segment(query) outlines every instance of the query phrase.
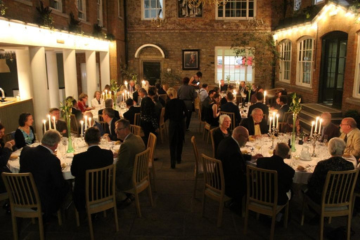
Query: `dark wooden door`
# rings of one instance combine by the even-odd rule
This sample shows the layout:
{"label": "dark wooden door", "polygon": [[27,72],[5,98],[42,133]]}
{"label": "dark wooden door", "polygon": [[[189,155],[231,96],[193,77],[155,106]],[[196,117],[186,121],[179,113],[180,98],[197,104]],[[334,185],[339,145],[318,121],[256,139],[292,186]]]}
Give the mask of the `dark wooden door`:
{"label": "dark wooden door", "polygon": [[149,84],[154,86],[157,81],[160,81],[161,70],[161,66],[160,62],[143,62],[143,67],[144,79],[149,81]]}
{"label": "dark wooden door", "polygon": [[343,92],[344,80],[345,65],[346,61],[347,45],[348,35],[342,32],[332,32],[327,35],[323,37],[322,44],[322,59],[320,77],[319,102],[333,107],[341,109]]}

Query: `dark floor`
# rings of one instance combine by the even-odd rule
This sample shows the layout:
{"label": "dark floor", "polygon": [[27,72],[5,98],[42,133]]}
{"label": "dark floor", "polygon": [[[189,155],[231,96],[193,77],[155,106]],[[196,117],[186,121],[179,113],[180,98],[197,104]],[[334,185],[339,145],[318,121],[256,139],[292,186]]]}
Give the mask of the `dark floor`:
{"label": "dark floor", "polygon": [[[265,218],[256,219],[255,214],[250,214],[248,232],[246,237],[243,232],[244,218],[225,208],[223,215],[223,222],[220,228],[216,226],[218,203],[207,200],[205,210],[205,216],[201,218],[201,192],[203,183],[201,180],[197,190],[197,200],[192,199],[194,184],[194,158],[192,146],[190,140],[191,136],[195,135],[200,153],[211,155],[211,145],[202,140],[202,135],[198,133],[198,121],[194,114],[190,129],[186,134],[182,163],[177,165],[175,169],[170,169],[169,149],[167,140],[163,144],[159,141],[156,150],[156,156],[160,159],[155,162],[156,172],[156,191],[153,196],[155,207],[151,207],[146,191],[140,194],[140,202],[142,214],[142,218],[137,217],[135,203],[122,210],[118,210],[118,216],[120,231],[116,233],[113,213],[110,209],[106,218],[102,216],[93,223],[95,239],[128,239],[137,240],[156,239],[160,240],[181,239],[200,239],[205,240],[216,239],[220,240],[239,239],[263,240],[269,238],[270,228],[270,222]],[[308,213],[304,226],[300,226],[301,197],[296,196],[290,204],[290,219],[287,230],[280,224],[275,227],[275,239],[282,240],[288,239],[305,240],[319,239],[319,225],[309,225],[308,221],[313,215]],[[75,222],[74,207],[72,206],[63,214],[63,225],[59,226],[55,220],[45,227],[45,238],[49,240],[72,240],[77,239],[86,240],[90,239],[89,228],[85,222],[78,228]],[[32,224],[30,219],[18,219],[20,239],[39,239],[38,224]],[[13,239],[11,216],[6,214],[4,210],[0,208],[0,240],[6,240]],[[332,224],[325,223],[325,238],[333,230],[341,226],[346,226],[346,218],[333,218]],[[358,215],[352,220],[352,228],[355,233],[351,238],[360,240],[360,216]]]}

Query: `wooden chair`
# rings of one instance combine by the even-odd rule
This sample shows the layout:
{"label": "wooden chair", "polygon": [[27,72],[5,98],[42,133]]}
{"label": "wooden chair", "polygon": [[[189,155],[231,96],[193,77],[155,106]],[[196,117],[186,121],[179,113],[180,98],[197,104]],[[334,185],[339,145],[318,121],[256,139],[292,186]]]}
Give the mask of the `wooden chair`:
{"label": "wooden chair", "polygon": [[194,174],[195,179],[194,190],[193,197],[195,200],[196,196],[197,181],[200,176],[203,175],[203,170],[202,166],[199,161],[199,155],[197,145],[195,140],[195,136],[192,136],[191,138],[191,142],[193,146],[193,150],[195,159]]}
{"label": "wooden chair", "polygon": [[329,171],[327,174],[325,183],[322,194],[321,203],[322,204],[318,204],[305,194],[304,195],[304,200],[303,204],[301,222],[302,226],[304,222],[304,209],[306,204],[309,206],[319,214],[320,214],[320,240],[324,239],[323,238],[324,224],[324,217],[330,217],[329,222],[330,223],[332,217],[348,216],[347,231],[347,239],[350,240],[350,231],[352,215],[353,203],[354,199],[353,198],[354,189],[356,184],[358,174],[358,170],[356,168],[355,170],[343,171]]}
{"label": "wooden chair", "polygon": [[235,126],[236,128],[235,119],[235,114],[232,112],[230,112],[220,111],[220,115],[224,115],[225,114],[229,116],[231,120],[231,122],[230,129],[233,130],[234,130]]}
{"label": "wooden chair", "polygon": [[148,138],[147,147],[148,148],[150,149],[149,162],[148,164],[149,172],[151,176],[153,183],[154,191],[156,191],[155,178],[156,177],[155,174],[154,157],[154,153],[156,145],[157,139],[156,135],[152,133],[150,133]]}
{"label": "wooden chair", "polygon": [[209,141],[210,133],[211,129],[211,125],[206,122],[205,122],[203,134],[203,138],[204,140],[206,139],[207,144]]}
{"label": "wooden chair", "polygon": [[202,121],[202,108],[200,104],[200,109],[198,113],[199,125],[199,134],[202,130],[202,127],[205,126],[205,121]]}
{"label": "wooden chair", "polygon": [[222,222],[222,219],[224,203],[231,199],[225,195],[225,183],[223,171],[222,162],[219,160],[209,157],[202,153],[202,158],[204,173],[204,184],[205,184],[203,197],[202,208],[202,216],[204,215],[205,207],[205,198],[208,197],[214,200],[219,202],[219,210],[218,215],[217,226],[220,227]]}
{"label": "wooden chair", "polygon": [[9,199],[8,193],[7,192],[5,193],[1,193],[0,196],[0,201],[3,201]]}
{"label": "wooden chair", "polygon": [[[112,208],[114,209],[114,213],[116,229],[117,233],[119,230],[117,212],[116,202],[115,187],[115,180],[116,170],[115,165],[111,165],[102,168],[86,170],[86,179],[85,186],[86,198],[86,211],[87,211],[89,227],[91,239],[94,240],[94,235],[91,215],[99,212],[108,210]],[[76,216],[77,224],[79,227],[79,216],[76,210]]]}
{"label": "wooden chair", "polygon": [[153,203],[151,187],[149,174],[148,165],[150,154],[150,148],[147,148],[146,150],[142,152],[137,154],[135,158],[133,174],[132,179],[133,187],[135,188],[125,191],[126,193],[134,193],[137,210],[138,217],[142,217],[141,213],[139,199],[139,193],[140,193],[146,189],[148,189],[148,193],[150,198],[151,206],[154,207]]}
{"label": "wooden chair", "polygon": [[212,146],[213,157],[214,159],[216,155],[215,146],[215,142],[213,137],[213,133],[215,129],[218,129],[216,128],[210,130],[210,135]]}
{"label": "wooden chair", "polygon": [[164,118],[165,112],[165,108],[162,108],[161,111],[159,123],[159,132],[160,138],[162,143],[164,143],[164,137],[167,133],[166,132],[166,128]]}
{"label": "wooden chair", "polygon": [[276,221],[276,216],[285,206],[285,212],[284,227],[287,228],[289,208],[289,201],[284,205],[277,205],[278,201],[278,178],[277,171],[273,170],[268,170],[255,167],[247,166],[247,176],[246,174],[247,182],[246,212],[245,217],[244,234],[248,233],[247,232],[248,219],[249,215],[249,210],[253,211],[259,214],[267,215],[272,217],[271,231],[270,236],[271,241],[274,236],[275,225]]}
{"label": "wooden chair", "polygon": [[200,111],[200,99],[199,94],[194,100],[194,108],[195,112],[199,113]]}
{"label": "wooden chair", "polygon": [[140,126],[140,113],[135,113],[134,116],[134,125]]}
{"label": "wooden chair", "polygon": [[74,114],[71,114],[70,119],[70,125],[71,133],[76,134],[78,137],[79,133],[79,124]]}
{"label": "wooden chair", "polygon": [[[33,223],[35,223],[35,218],[38,218],[39,223],[40,239],[44,241],[44,229],[43,224],[42,209],[40,200],[37,188],[33,177],[31,173],[2,173],[2,177],[5,185],[10,203],[11,214],[13,229],[13,235],[15,240],[18,240],[17,224],[16,217],[25,218],[32,218]],[[58,212],[58,222],[60,226],[62,223],[60,209]]]}
{"label": "wooden chair", "polygon": [[131,133],[133,133],[135,135],[141,136],[141,127],[136,125],[132,125],[131,123],[130,127]]}
{"label": "wooden chair", "polygon": [[166,104],[168,98],[167,95],[168,94],[159,94],[159,98],[163,99]]}

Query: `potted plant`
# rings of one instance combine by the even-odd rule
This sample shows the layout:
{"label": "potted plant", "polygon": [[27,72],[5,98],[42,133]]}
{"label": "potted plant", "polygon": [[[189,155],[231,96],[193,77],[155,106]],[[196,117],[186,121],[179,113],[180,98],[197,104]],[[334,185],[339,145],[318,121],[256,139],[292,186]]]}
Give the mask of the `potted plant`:
{"label": "potted plant", "polygon": [[39,16],[37,22],[38,24],[43,26],[48,27],[51,29],[53,28],[53,19],[51,15],[52,11],[52,9],[48,6],[44,7],[44,5],[42,1],[38,1],[40,2],[40,6],[36,7],[36,9],[38,12]]}
{"label": "potted plant", "polygon": [[3,16],[6,14],[6,10],[7,8],[3,2],[4,1],[0,0],[0,15]]}

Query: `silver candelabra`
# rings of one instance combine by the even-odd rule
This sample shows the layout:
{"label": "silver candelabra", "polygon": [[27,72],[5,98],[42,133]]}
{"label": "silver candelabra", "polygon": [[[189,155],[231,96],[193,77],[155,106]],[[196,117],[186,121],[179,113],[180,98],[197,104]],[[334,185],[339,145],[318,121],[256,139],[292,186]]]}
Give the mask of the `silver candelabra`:
{"label": "silver candelabra", "polygon": [[318,133],[313,133],[312,137],[311,135],[310,138],[311,142],[312,140],[313,152],[311,156],[313,157],[316,157],[315,149],[316,147],[316,143],[319,139],[320,138],[320,134]]}

